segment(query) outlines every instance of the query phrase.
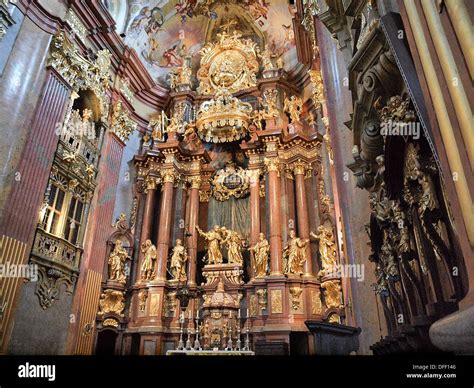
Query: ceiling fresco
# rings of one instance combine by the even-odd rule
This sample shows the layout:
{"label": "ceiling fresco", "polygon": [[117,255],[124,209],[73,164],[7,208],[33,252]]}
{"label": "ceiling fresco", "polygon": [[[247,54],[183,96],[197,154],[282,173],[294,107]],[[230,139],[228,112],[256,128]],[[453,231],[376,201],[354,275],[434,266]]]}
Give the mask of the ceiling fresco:
{"label": "ceiling fresco", "polygon": [[183,0],[177,1],[161,0],[139,1],[129,2],[128,16],[123,28],[125,32],[125,43],[136,50],[151,75],[159,84],[169,86],[169,73],[187,61],[196,73],[200,60],[199,51],[207,42],[213,40],[222,29],[230,32],[237,31],[245,37],[254,40],[262,50],[266,47],[271,51],[274,57],[282,57],[287,71],[297,65],[297,58],[289,6],[286,0],[246,0],[242,1],[232,0]]}

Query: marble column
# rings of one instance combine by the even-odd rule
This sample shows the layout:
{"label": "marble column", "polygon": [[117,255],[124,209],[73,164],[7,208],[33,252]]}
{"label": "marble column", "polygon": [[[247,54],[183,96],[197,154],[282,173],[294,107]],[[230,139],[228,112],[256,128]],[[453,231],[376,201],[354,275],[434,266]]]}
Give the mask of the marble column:
{"label": "marble column", "polygon": [[189,259],[187,274],[188,280],[188,284],[191,286],[196,285],[197,252],[198,234],[196,227],[198,225],[199,205],[199,189],[201,184],[201,180],[200,176],[193,176],[188,178],[189,183],[190,182],[188,210],[189,218],[188,232],[192,235],[187,238],[187,244]]}
{"label": "marble column", "polygon": [[154,210],[155,197],[156,191],[156,179],[149,177],[145,183],[145,191],[146,195],[145,200],[145,207],[144,209],[142,226],[140,242],[140,251],[138,269],[138,279],[140,279],[140,270],[143,258],[143,252],[141,251],[141,247],[147,239],[151,239],[152,226],[152,222]]}
{"label": "marble column", "polygon": [[[298,235],[301,239],[310,239],[310,232],[308,206],[305,184],[305,178],[306,172],[309,167],[307,163],[298,161],[294,166],[293,169],[295,180],[295,195],[297,215]],[[306,248],[306,259],[304,267],[304,276],[313,276],[311,253],[309,243]]]}
{"label": "marble column", "polygon": [[[254,246],[257,242],[259,237],[261,220],[260,215],[260,169],[254,169],[256,170],[251,170],[250,181],[250,246]],[[255,275],[253,265],[251,265],[250,272],[250,276],[252,280]]]}
{"label": "marble column", "polygon": [[265,158],[265,164],[267,168],[268,176],[268,200],[269,208],[268,212],[269,228],[270,257],[271,261],[271,276],[278,276],[282,275],[282,250],[281,227],[281,215],[279,165],[279,161],[277,157]]}
{"label": "marble column", "polygon": [[162,192],[159,217],[159,222],[157,244],[157,263],[156,280],[166,280],[166,274],[169,250],[169,244],[171,232],[172,221],[173,199],[175,176],[175,171],[172,169],[166,169],[161,171],[162,177]]}

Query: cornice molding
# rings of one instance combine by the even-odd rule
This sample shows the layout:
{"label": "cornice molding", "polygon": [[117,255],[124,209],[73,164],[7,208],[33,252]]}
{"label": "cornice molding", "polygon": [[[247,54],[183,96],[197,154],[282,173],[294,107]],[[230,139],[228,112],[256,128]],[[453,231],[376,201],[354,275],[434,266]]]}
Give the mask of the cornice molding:
{"label": "cornice molding", "polygon": [[21,12],[42,30],[48,33],[53,34],[55,33],[65,26],[65,22],[60,18],[56,16],[52,15],[36,1],[28,0],[18,0],[16,4],[15,4]]}

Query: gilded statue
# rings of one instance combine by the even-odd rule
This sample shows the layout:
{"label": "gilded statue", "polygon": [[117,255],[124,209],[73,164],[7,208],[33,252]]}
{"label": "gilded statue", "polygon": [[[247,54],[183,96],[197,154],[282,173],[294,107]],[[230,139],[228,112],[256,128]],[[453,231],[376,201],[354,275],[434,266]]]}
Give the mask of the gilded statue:
{"label": "gilded statue", "polygon": [[178,118],[175,116],[174,115],[171,119],[169,124],[166,130],[167,133],[176,133],[180,132],[181,125]]}
{"label": "gilded statue", "polygon": [[223,262],[223,258],[222,253],[220,249],[220,245],[223,239],[221,233],[219,226],[214,226],[214,229],[207,232],[203,232],[196,224],[196,229],[201,236],[206,239],[207,243],[208,250],[207,255],[207,264],[219,264]]}
{"label": "gilded statue", "polygon": [[170,267],[170,272],[174,280],[183,281],[187,281],[186,272],[186,266],[187,258],[186,249],[183,245],[181,239],[177,239],[176,244],[172,251]]}
{"label": "gilded statue", "polygon": [[289,234],[289,238],[287,246],[283,249],[283,255],[285,262],[285,274],[295,274],[299,275],[303,274],[303,265],[306,260],[306,250],[309,240],[297,238],[294,230],[291,230]]}
{"label": "gilded statue", "polygon": [[276,63],[277,69],[283,69],[284,67],[284,61],[281,55],[277,60]]}
{"label": "gilded statue", "polygon": [[288,113],[289,113],[290,117],[292,123],[300,123],[300,117],[302,113],[303,106],[303,102],[301,98],[297,97],[294,95],[292,95],[291,98],[285,97],[284,104],[284,111]]}
{"label": "gilded statue", "polygon": [[157,251],[155,245],[152,244],[151,240],[147,239],[142,245],[141,250],[144,256],[143,262],[141,268],[141,280],[153,280],[155,276],[154,271],[155,263],[157,256]]}
{"label": "gilded statue", "polygon": [[240,234],[236,231],[228,230],[225,227],[221,228],[221,232],[224,237],[222,244],[226,244],[228,249],[228,263],[233,263],[243,265],[243,258],[241,250],[243,245],[244,240]]}
{"label": "gilded statue", "polygon": [[91,181],[93,180],[95,173],[95,169],[93,164],[88,164],[88,165],[85,170],[85,171],[87,175],[88,180]]}
{"label": "gilded statue", "polygon": [[275,67],[272,61],[273,54],[267,45],[264,51],[259,55],[262,61],[263,69],[265,71],[273,70],[276,68]]}
{"label": "gilded statue", "polygon": [[148,295],[148,293],[146,289],[142,289],[138,294],[139,307],[139,311],[143,312],[144,311],[145,311],[146,306],[146,302]]}
{"label": "gilded statue", "polygon": [[254,246],[249,248],[249,252],[250,251],[254,253],[254,269],[256,278],[262,278],[267,275],[268,265],[268,260],[270,247],[269,243],[266,239],[264,233],[260,233],[258,242]]}
{"label": "gilded statue", "polygon": [[315,239],[319,241],[319,250],[322,267],[320,274],[323,276],[327,274],[332,271],[337,264],[337,256],[336,245],[334,235],[331,229],[324,226],[325,225],[320,225],[317,230],[318,234],[310,231],[310,236]]}
{"label": "gilded statue", "polygon": [[182,66],[177,68],[176,72],[172,73],[170,73],[170,85],[172,89],[176,89],[179,85],[191,85],[192,70],[190,66],[188,65],[188,61],[184,60]]}
{"label": "gilded statue", "polygon": [[159,113],[158,116],[150,118],[149,127],[153,129],[151,135],[153,140],[156,141],[163,141],[164,139],[165,127],[164,122],[165,116],[164,118],[164,113]]}
{"label": "gilded statue", "polygon": [[116,281],[125,285],[126,281],[125,266],[125,262],[129,256],[123,245],[121,240],[117,239],[115,243],[115,246],[108,259],[109,280]]}

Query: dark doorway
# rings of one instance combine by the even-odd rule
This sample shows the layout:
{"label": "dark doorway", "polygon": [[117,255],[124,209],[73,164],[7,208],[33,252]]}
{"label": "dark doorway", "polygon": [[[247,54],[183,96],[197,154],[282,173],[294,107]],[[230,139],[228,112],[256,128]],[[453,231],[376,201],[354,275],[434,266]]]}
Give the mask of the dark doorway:
{"label": "dark doorway", "polygon": [[140,334],[134,333],[136,334],[132,334],[131,353],[131,355],[139,355],[140,347]]}
{"label": "dark doorway", "polygon": [[111,330],[104,330],[98,333],[96,351],[96,355],[114,355],[115,351],[116,341],[118,334]]}
{"label": "dark doorway", "polygon": [[290,335],[290,355],[308,355],[309,351],[308,350],[308,334],[304,332],[291,332]]}

